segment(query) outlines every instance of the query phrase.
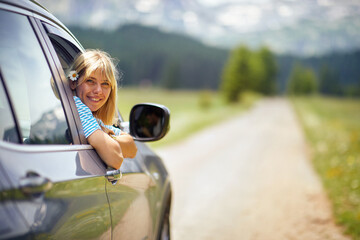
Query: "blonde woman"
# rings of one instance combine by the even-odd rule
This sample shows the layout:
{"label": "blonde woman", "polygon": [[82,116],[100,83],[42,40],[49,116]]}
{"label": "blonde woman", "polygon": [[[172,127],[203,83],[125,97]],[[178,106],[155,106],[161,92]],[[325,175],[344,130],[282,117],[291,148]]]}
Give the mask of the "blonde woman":
{"label": "blonde woman", "polygon": [[75,60],[70,69],[68,76],[71,88],[75,93],[74,98],[79,114],[86,138],[107,165],[119,170],[124,158],[135,158],[137,149],[133,139],[130,135],[123,132],[119,129],[112,126],[114,116],[116,111],[117,89],[117,81],[118,73],[114,64],[110,56],[105,52],[98,50],[89,50],[80,54]]}

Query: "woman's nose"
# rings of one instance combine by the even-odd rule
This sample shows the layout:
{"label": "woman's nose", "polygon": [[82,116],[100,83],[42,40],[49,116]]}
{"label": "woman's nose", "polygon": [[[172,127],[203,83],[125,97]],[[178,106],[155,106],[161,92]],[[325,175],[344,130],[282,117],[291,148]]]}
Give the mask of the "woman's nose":
{"label": "woman's nose", "polygon": [[98,93],[102,92],[101,84],[96,84],[94,87],[93,91],[96,93]]}

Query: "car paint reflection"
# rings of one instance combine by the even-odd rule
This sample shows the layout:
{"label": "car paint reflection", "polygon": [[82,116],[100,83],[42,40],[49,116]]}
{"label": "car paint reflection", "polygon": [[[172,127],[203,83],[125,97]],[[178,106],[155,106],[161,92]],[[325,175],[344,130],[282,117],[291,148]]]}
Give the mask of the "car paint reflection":
{"label": "car paint reflection", "polygon": [[55,186],[43,197],[29,201],[17,201],[17,206],[23,215],[29,227],[29,232],[36,233],[37,236],[46,238],[51,236],[55,238],[64,239],[85,239],[98,238],[105,233],[110,234],[110,214],[108,208],[108,204],[104,190],[105,180],[102,176],[101,178],[92,178],[53,184]]}
{"label": "car paint reflection", "polygon": [[9,239],[21,236],[24,236],[29,231],[27,226],[21,214],[16,207],[12,201],[6,200],[1,199],[0,210],[0,233],[1,239]]}
{"label": "car paint reflection", "polygon": [[[151,212],[148,198],[145,193],[149,188],[153,188],[156,186],[151,178],[144,173],[127,173],[114,185],[108,183],[107,186],[108,197],[111,204],[113,239],[151,239],[153,234]],[[138,226],[141,222],[141,227]]]}

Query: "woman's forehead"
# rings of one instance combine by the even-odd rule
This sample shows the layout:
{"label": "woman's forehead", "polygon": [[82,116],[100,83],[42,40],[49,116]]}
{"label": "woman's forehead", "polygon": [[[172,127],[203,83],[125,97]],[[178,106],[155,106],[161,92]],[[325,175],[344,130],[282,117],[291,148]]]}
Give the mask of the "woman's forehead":
{"label": "woman's forehead", "polygon": [[95,71],[91,72],[89,76],[87,77],[89,78],[93,78],[97,80],[105,81],[109,81],[109,80],[107,76],[105,71],[101,69],[96,69]]}

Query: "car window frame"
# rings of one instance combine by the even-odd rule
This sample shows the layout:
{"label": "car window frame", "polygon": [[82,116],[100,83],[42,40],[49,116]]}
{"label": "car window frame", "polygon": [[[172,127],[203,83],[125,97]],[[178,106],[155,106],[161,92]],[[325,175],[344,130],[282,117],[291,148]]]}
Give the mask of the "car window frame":
{"label": "car window frame", "polygon": [[[29,26],[33,31],[34,35],[38,42],[43,55],[48,67],[50,73],[54,80],[57,89],[60,90],[59,85],[57,81],[57,76],[54,70],[53,64],[49,57],[48,51],[45,45],[44,46],[44,41],[42,35],[41,35],[36,23],[33,12],[30,12],[24,9],[19,9],[12,6],[4,5],[0,2],[0,9],[7,12],[25,17],[28,21]],[[13,101],[8,93],[9,89],[7,87],[5,78],[2,74],[2,81],[4,89],[7,95],[7,98],[11,108],[12,113],[14,117],[17,131],[20,136],[20,139],[22,138],[22,134],[18,119],[16,114],[16,110],[14,106]],[[74,132],[69,121],[70,119],[65,111],[65,104],[61,96],[60,99],[60,103],[63,110],[65,119],[70,133]],[[36,145],[31,145],[23,144],[21,140],[17,143],[11,142],[11,143],[0,141],[1,145],[4,143],[5,145],[18,144],[22,147],[27,146],[31,147]],[[52,146],[58,145],[63,146],[68,146],[71,144],[42,144],[38,146],[40,146],[43,148],[48,148]],[[71,135],[72,139],[72,144],[74,141],[73,134]]]}
{"label": "car window frame", "polygon": [[[72,144],[55,144],[47,145],[49,144],[37,145],[29,145],[21,143],[6,142],[0,141],[0,145],[4,146],[8,148],[13,148],[18,150],[16,151],[42,152],[46,152],[59,151],[59,149],[67,150],[71,151],[79,149],[93,149],[91,145],[87,146],[82,146],[79,138],[79,134],[75,123],[75,119],[73,115],[69,113],[69,104],[64,97],[63,84],[60,82],[59,84],[59,74],[49,49],[45,42],[44,36],[43,36],[41,27],[40,29],[37,21],[40,21],[36,14],[25,9],[21,9],[11,6],[0,3],[0,9],[16,14],[22,15],[28,19],[30,27],[32,28],[35,35],[39,43],[39,45],[43,53],[45,59],[48,65],[48,68],[53,77],[55,83],[58,90],[61,104],[70,133],[73,141]],[[15,117],[16,128],[19,134],[21,135],[20,127],[13,104],[11,98],[8,98],[11,107],[11,111],[15,114],[14,119]],[[5,84],[4,86],[6,93],[8,90]],[[47,19],[40,16],[39,17],[46,20]],[[5,82],[4,77],[1,81]]]}
{"label": "car window frame", "polygon": [[[40,42],[41,44],[53,75],[56,86],[57,85],[64,112],[69,126],[74,145],[88,144],[85,137],[78,112],[75,104],[73,98],[72,90],[70,88],[66,77],[57,54],[53,45],[43,24],[43,21],[38,18],[31,17],[33,22],[36,27],[37,34],[39,35]],[[79,51],[85,51],[80,48]],[[50,26],[55,27],[51,23]]]}
{"label": "car window frame", "polygon": [[[44,15],[40,15],[26,9],[20,9],[16,7],[0,3],[0,9],[22,15],[28,18],[30,24],[39,43],[49,67],[49,69],[54,79],[55,84],[58,89],[60,99],[68,126],[74,144],[65,145],[34,145],[18,144],[21,146],[13,146],[14,143],[0,142],[0,145],[4,145],[11,148],[24,151],[37,152],[41,149],[46,152],[51,151],[57,151],[61,148],[69,150],[83,149],[94,149],[87,141],[84,134],[80,119],[73,97],[72,91],[69,86],[64,72],[57,54],[45,28],[42,23],[50,24],[53,27],[58,29],[57,34],[62,32],[65,37],[60,34],[61,37],[68,41],[67,38],[71,37],[74,41],[69,41],[76,46],[82,53],[86,50],[83,47],[73,35],[65,26],[50,18]],[[117,112],[119,117],[120,123],[124,122],[120,112],[117,108]],[[17,128],[20,128],[17,123]],[[120,126],[121,130],[124,127]],[[50,32],[53,34],[56,32]]]}
{"label": "car window frame", "polygon": [[[38,24],[42,25],[40,27],[44,32],[44,37],[49,48],[53,59],[56,62],[57,70],[61,78],[61,82],[63,86],[66,95],[71,106],[72,112],[75,119],[76,124],[78,131],[80,140],[80,144],[85,144],[89,145],[85,137],[78,112],[75,104],[72,97],[73,97],[72,91],[69,87],[67,77],[66,77],[61,64],[58,56],[51,40],[48,34],[54,35],[60,38],[64,41],[66,41],[70,43],[80,51],[78,52],[84,52],[85,50],[81,44],[77,40],[67,29],[63,29],[62,26],[56,26],[51,22],[44,19],[38,19]],[[121,123],[124,122],[123,118],[119,110],[117,108],[116,115],[119,122],[114,124],[122,130],[123,128]],[[61,45],[56,39],[54,39],[57,43]],[[67,48],[64,48],[67,52]]]}
{"label": "car window frame", "polygon": [[39,44],[42,50],[49,67],[49,71],[50,71],[53,77],[54,81],[55,84],[59,94],[59,98],[65,117],[71,136],[72,140],[72,144],[78,144],[79,140],[78,139],[78,135],[76,130],[73,126],[75,125],[74,120],[70,111],[69,110],[69,105],[64,97],[64,94],[62,90],[63,89],[62,85],[63,85],[59,80],[59,73],[53,60],[51,56],[50,51],[45,41],[44,36],[38,23],[39,20],[32,16],[27,16],[35,34],[39,42]]}

